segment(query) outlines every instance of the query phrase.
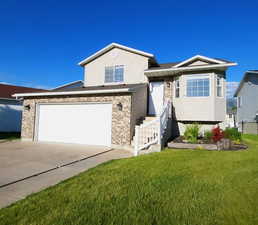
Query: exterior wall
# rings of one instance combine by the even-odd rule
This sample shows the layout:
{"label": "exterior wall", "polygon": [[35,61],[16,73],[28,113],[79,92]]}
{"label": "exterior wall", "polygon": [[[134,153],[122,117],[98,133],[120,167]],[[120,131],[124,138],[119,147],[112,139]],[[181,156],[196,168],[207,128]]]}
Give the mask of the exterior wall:
{"label": "exterior wall", "polygon": [[22,109],[23,107],[21,102],[20,101],[8,100],[0,100],[0,132],[19,132],[21,131],[21,127]]}
{"label": "exterior wall", "polygon": [[[222,123],[207,123],[209,122],[205,123],[199,124],[201,126],[200,131],[201,134],[204,134],[205,131],[209,130],[209,131],[215,127],[219,125],[220,127],[220,128],[224,129],[224,127]],[[184,135],[184,133],[186,129],[187,125],[193,124],[191,123],[186,123],[178,122],[179,134],[180,135]]]}
{"label": "exterior wall", "polygon": [[[226,102],[225,83],[225,79],[223,79],[223,97],[217,97],[216,90],[216,73],[209,71],[211,72],[200,72],[195,74],[191,73],[187,74],[183,74],[179,76],[180,86],[180,97],[175,99],[175,93],[174,89],[172,95],[173,101],[172,101],[175,112],[174,115],[176,120],[183,121],[224,121],[226,113]],[[192,75],[208,75],[210,79],[210,96],[206,97],[187,97],[186,94],[187,82],[187,78]],[[175,82],[173,82],[173,89],[175,85]]]}
{"label": "exterior wall", "polygon": [[189,66],[197,66],[204,65],[208,65],[209,63],[199,60],[197,61],[196,61],[188,65]]}
{"label": "exterior wall", "polygon": [[[114,95],[101,95],[79,96],[46,97],[28,98],[24,100],[24,105],[30,105],[30,110],[24,109],[23,113],[22,122],[22,139],[33,140],[34,138],[34,131],[36,112],[36,105],[39,103],[83,103],[88,102],[86,103],[92,102],[96,103],[107,102],[112,103],[112,145],[129,145],[131,141],[131,128],[130,124],[131,120],[131,95],[129,94],[125,95],[121,94],[116,94]],[[121,102],[123,106],[122,112],[117,109],[117,104]]]}
{"label": "exterior wall", "polygon": [[245,134],[258,134],[258,123],[256,122],[242,122],[244,123],[240,123],[239,126],[239,131],[240,131]]}
{"label": "exterior wall", "polygon": [[[226,119],[226,107],[226,79],[225,74],[221,73],[215,73],[214,76],[214,88],[213,86],[214,91],[215,107],[215,116],[214,114],[215,119],[213,120],[218,121],[225,121]],[[216,80],[219,76],[222,80],[222,97],[218,97],[217,94],[217,84]]]}
{"label": "exterior wall", "polygon": [[124,81],[123,83],[127,84],[138,83],[142,83],[147,82],[147,78],[144,74],[144,69],[145,71],[148,67],[149,58],[133,53],[117,48],[113,48],[113,49],[89,63],[85,65],[84,70],[85,68],[85,86],[96,86],[105,84],[104,80],[105,76],[105,67],[107,66],[124,65]]}
{"label": "exterior wall", "polygon": [[132,104],[131,123],[131,139],[134,135],[135,130],[135,126],[142,118],[146,117],[147,113],[147,85],[143,86],[145,87],[138,88],[136,92],[133,93],[132,100]]}
{"label": "exterior wall", "polygon": [[258,91],[258,79],[257,75],[248,75],[248,76],[237,96],[241,96],[242,100],[242,106],[237,108],[237,121],[239,128],[241,125],[242,121],[247,122],[255,122],[255,117],[258,112],[258,103],[257,99]]}

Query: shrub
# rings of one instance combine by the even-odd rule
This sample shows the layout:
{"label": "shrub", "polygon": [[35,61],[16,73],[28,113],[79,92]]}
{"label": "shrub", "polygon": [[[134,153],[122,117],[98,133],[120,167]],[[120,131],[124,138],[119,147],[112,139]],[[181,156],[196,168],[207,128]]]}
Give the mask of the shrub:
{"label": "shrub", "polygon": [[207,129],[204,133],[204,137],[203,135],[204,140],[210,141],[211,139],[212,141],[212,132],[208,130]]}
{"label": "shrub", "polygon": [[184,137],[188,142],[193,143],[197,143],[197,139],[200,131],[200,126],[196,123],[192,124],[187,126],[185,131],[184,133]]}
{"label": "shrub", "polygon": [[233,141],[240,142],[241,142],[242,138],[242,137],[241,133],[236,129],[238,128],[226,128],[224,132],[225,138],[227,138]]}
{"label": "shrub", "polygon": [[219,141],[224,137],[224,133],[222,129],[221,130],[219,126],[217,127],[212,129],[212,139],[214,142],[218,142]]}

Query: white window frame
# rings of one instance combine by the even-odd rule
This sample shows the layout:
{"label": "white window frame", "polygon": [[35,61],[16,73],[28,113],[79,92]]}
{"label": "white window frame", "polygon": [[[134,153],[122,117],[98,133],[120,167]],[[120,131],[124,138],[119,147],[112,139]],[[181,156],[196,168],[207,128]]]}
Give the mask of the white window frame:
{"label": "white window frame", "polygon": [[[223,89],[223,78],[219,76],[217,76],[216,79],[216,96],[220,98],[224,96]],[[219,94],[218,89],[219,87],[221,90],[221,96],[217,95]],[[218,83],[219,80],[219,85]]]}
{"label": "white window frame", "polygon": [[[185,96],[188,98],[204,98],[211,97],[211,79],[210,74],[198,74],[194,75],[184,75],[187,76],[186,81]],[[197,79],[206,79],[208,78],[209,80],[209,95],[207,96],[188,96],[187,93],[187,85],[188,81],[187,83],[188,80]]]}
{"label": "white window frame", "polygon": [[[125,70],[125,66],[123,65],[115,65],[113,66],[105,66],[104,73],[104,83],[107,84],[120,84],[124,83],[125,76],[124,78]],[[123,69],[123,80],[121,81],[115,81],[115,72],[117,67],[122,67]],[[111,81],[106,81],[106,69],[108,68],[112,68],[112,69],[113,75],[112,73],[113,80]]]}
{"label": "white window frame", "polygon": [[[175,88],[175,93],[174,91],[175,95],[175,98],[180,98],[180,77],[176,77],[175,80],[174,86]],[[177,94],[177,89],[178,91],[178,97]]]}

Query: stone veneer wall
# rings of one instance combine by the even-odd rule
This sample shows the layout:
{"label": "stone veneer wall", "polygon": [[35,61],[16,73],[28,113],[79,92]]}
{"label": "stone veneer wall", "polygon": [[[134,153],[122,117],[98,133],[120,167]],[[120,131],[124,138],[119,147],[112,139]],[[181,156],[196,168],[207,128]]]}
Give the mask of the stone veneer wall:
{"label": "stone veneer wall", "polygon": [[164,78],[164,96],[165,100],[168,99],[170,99],[171,103],[172,101],[174,88],[173,87],[174,83],[173,82],[173,78],[171,77],[168,77]]}
{"label": "stone veneer wall", "polygon": [[[117,145],[129,145],[131,141],[130,125],[131,115],[131,94],[114,94],[110,95],[99,95],[77,96],[64,96],[56,97],[58,96],[50,97],[41,97],[25,98],[23,105],[30,105],[30,110],[23,109],[22,126],[22,133],[21,135],[23,139],[33,140],[34,136],[34,132],[36,113],[36,104],[41,103],[67,103],[71,102],[73,103],[92,102],[96,103],[103,102],[107,102],[112,103],[112,144]],[[123,106],[122,111],[119,111],[116,106],[120,101]]]}

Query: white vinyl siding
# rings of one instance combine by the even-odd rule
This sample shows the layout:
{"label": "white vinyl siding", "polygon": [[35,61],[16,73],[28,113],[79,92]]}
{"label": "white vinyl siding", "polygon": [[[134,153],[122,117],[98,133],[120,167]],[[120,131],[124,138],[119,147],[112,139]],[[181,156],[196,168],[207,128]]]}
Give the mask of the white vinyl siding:
{"label": "white vinyl siding", "polygon": [[109,66],[105,67],[105,83],[106,83],[123,82],[124,80],[124,66],[122,65],[119,65],[115,66]]}

